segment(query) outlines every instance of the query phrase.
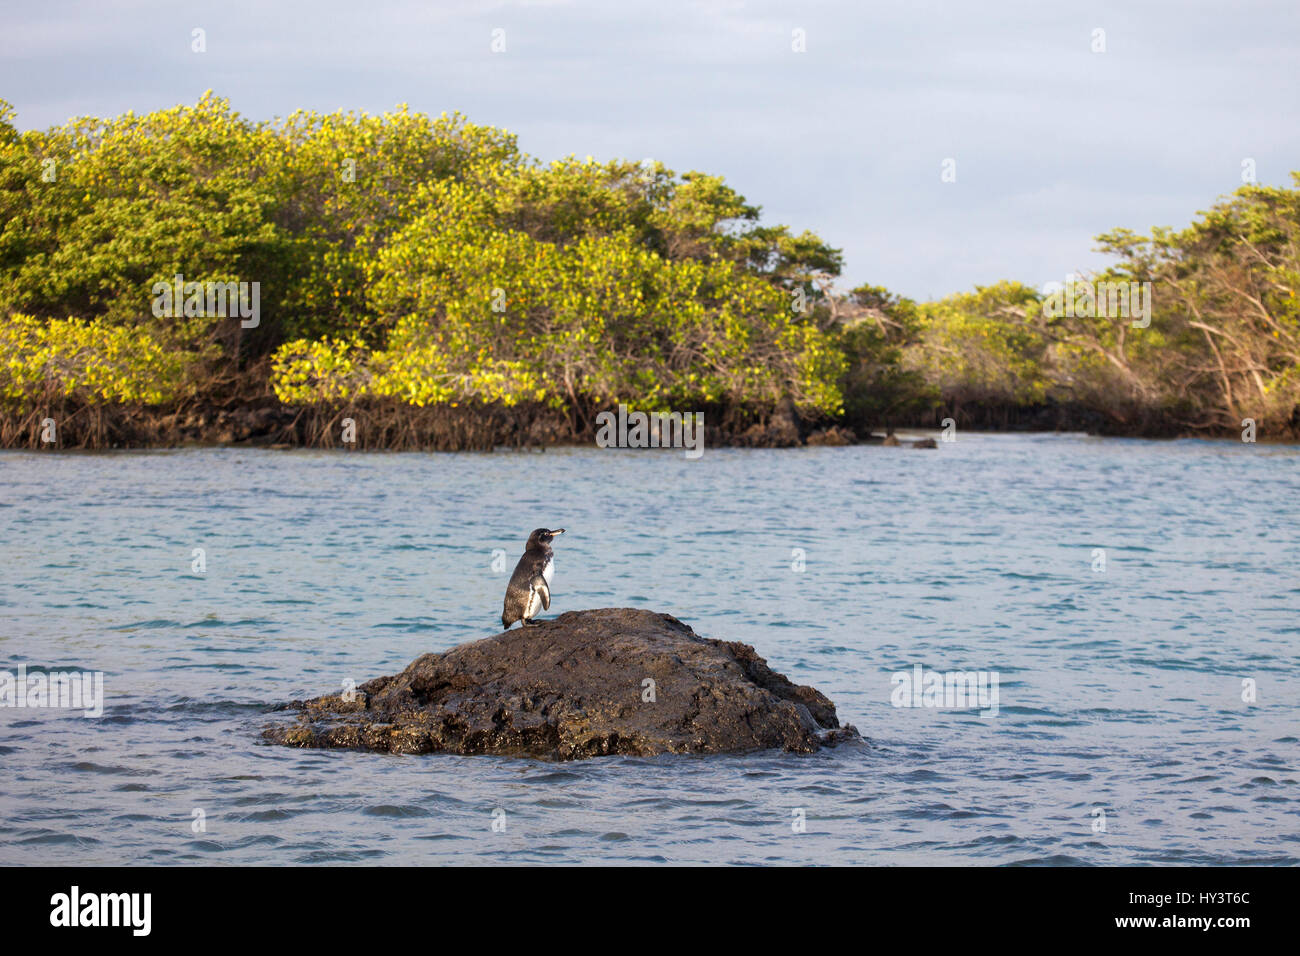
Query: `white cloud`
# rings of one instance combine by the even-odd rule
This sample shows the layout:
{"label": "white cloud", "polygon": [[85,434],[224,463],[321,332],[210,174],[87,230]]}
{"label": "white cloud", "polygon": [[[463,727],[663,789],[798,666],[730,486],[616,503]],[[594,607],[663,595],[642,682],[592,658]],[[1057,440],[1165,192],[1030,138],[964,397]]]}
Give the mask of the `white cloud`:
{"label": "white cloud", "polygon": [[[476,122],[507,127],[534,156],[657,157],[675,170],[700,169],[724,175],[772,220],[816,231],[846,252],[848,282],[883,284],[909,295],[939,294],[1006,277],[1040,283],[1099,262],[1092,250],[1094,233],[1118,226],[1179,225],[1237,185],[1241,158],[1255,158],[1263,182],[1283,183],[1300,153],[1300,75],[1294,68],[1300,10],[1282,0],[1216,4],[1006,0],[1000,3],[923,2],[899,6],[843,0],[795,4],[764,0],[449,2],[321,0],[268,4],[247,0],[179,5],[159,0],[114,4],[52,0],[9,12],[0,42],[0,95],[14,103],[24,129],[61,123],[72,115],[136,112],[193,101],[210,86],[250,117],[267,118],[300,108],[385,110],[402,101],[431,113],[459,109]],[[958,182],[940,184],[939,163],[947,156],[958,159]],[[208,53],[189,52],[190,29],[208,30]],[[506,29],[507,53],[490,53],[490,30]],[[1094,27],[1107,29],[1107,53],[1089,52]],[[808,52],[790,51],[790,30],[807,30]]]}

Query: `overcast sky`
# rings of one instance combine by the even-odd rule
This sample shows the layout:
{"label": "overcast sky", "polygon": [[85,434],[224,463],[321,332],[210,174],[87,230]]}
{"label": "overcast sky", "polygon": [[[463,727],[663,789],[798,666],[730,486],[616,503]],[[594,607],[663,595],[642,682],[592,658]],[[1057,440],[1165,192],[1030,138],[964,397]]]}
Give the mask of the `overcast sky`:
{"label": "overcast sky", "polygon": [[[1284,184],[1300,165],[1300,7],[1294,0],[1134,0],[1107,2],[1065,0],[748,2],[719,0],[543,0],[471,3],[454,0],[225,0],[221,2],[43,0],[5,5],[0,36],[0,96],[16,105],[20,129],[45,128],[77,115],[109,115],[192,103],[210,87],[250,118],[267,119],[301,108],[383,111],[403,102],[430,114],[460,109],[470,120],[517,132],[521,148],[536,157],[656,158],[678,172],[694,169],[720,174],[764,212],[764,221],[811,229],[845,252],[845,287],[868,281],[917,298],[935,297],[1008,277],[1040,285],[1105,261],[1092,250],[1092,236],[1117,226],[1181,225],[1241,183],[1243,160],[1253,159],[1260,183]],[[191,52],[191,31],[206,30],[206,53]],[[955,159],[956,182],[942,182],[943,162]],[[495,29],[504,30],[505,52],[491,52]],[[804,30],[806,52],[793,52],[794,30]],[[1105,53],[1093,53],[1097,29],[1104,30]]]}

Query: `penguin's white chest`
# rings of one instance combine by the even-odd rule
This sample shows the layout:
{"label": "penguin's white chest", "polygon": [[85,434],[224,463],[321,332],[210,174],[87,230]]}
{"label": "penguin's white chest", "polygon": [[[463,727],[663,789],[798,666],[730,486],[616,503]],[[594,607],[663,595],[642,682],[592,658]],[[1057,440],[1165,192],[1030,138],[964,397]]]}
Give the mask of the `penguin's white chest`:
{"label": "penguin's white chest", "polygon": [[[529,592],[526,610],[524,616],[530,620],[538,615],[543,609],[542,597],[535,588]],[[548,592],[553,574],[553,560],[548,559],[543,568],[541,573]]]}

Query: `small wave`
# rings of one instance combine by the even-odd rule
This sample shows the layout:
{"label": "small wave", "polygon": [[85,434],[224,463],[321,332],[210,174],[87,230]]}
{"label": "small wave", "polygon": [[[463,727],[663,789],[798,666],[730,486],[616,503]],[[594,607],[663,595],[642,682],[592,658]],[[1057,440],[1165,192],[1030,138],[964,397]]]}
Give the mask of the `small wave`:
{"label": "small wave", "polygon": [[122,766],[114,766],[99,764],[88,761],[80,761],[66,766],[75,772],[112,775],[148,775],[150,771]]}
{"label": "small wave", "polygon": [[381,805],[368,806],[363,809],[362,813],[369,816],[403,818],[426,817],[432,815],[425,808],[412,805],[395,805],[383,804]]}

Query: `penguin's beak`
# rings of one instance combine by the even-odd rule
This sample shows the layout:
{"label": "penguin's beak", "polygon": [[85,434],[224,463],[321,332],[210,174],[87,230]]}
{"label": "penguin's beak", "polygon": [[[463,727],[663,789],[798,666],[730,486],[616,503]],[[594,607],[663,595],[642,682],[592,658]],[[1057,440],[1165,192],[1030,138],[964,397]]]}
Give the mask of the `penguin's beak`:
{"label": "penguin's beak", "polygon": [[551,532],[552,535],[559,535],[565,533],[565,529],[561,528],[562,529],[556,529]]}

